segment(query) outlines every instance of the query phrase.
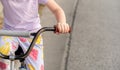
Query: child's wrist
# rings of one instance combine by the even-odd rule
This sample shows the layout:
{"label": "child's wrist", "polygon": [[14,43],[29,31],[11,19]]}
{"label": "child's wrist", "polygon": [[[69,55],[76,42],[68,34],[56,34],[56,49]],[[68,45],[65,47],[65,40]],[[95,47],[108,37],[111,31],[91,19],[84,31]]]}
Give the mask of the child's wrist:
{"label": "child's wrist", "polygon": [[67,22],[59,22],[56,24],[67,24]]}

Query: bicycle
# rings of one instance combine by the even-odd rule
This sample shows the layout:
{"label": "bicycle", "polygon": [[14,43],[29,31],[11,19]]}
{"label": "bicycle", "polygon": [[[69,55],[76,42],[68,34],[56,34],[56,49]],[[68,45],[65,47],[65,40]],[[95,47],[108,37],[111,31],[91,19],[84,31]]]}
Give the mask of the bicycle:
{"label": "bicycle", "polygon": [[[10,55],[5,55],[0,52],[0,58],[1,58],[5,59],[10,60],[11,64],[10,62],[10,70],[14,70],[14,62],[15,60],[19,60],[21,64],[21,67],[20,65],[19,70],[27,70],[24,62],[25,58],[29,55],[35,44],[37,39],[38,39],[39,35],[44,32],[47,31],[51,31],[55,32],[56,30],[56,28],[54,27],[44,27],[42,28],[35,33],[26,32],[22,31],[14,31],[0,30],[0,36],[8,36],[21,37],[29,37],[33,36],[34,37],[27,51],[24,53],[23,52],[19,46],[17,51],[19,52],[16,54],[12,52],[10,52]],[[23,53],[18,53],[21,52]]]}

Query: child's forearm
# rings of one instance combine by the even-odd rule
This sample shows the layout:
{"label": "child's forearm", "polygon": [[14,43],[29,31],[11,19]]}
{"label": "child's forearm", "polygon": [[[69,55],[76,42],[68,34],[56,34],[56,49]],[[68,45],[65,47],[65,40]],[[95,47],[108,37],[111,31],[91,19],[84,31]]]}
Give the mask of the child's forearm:
{"label": "child's forearm", "polygon": [[60,8],[58,9],[55,11],[54,10],[54,15],[55,15],[58,23],[66,23],[66,17],[64,11]]}
{"label": "child's forearm", "polygon": [[55,16],[58,23],[66,23],[66,17],[64,12],[62,8],[53,0],[48,0],[47,7],[52,11]]}

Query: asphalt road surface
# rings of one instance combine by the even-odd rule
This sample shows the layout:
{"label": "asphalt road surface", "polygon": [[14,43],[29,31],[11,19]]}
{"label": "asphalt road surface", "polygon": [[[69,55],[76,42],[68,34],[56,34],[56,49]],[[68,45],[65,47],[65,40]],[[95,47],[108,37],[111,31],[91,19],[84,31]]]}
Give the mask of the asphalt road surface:
{"label": "asphalt road surface", "polygon": [[120,70],[120,1],[118,0],[78,0],[77,3],[75,18],[75,20],[73,24],[73,31],[71,35],[71,39],[69,53],[66,68],[65,66],[65,70]]}

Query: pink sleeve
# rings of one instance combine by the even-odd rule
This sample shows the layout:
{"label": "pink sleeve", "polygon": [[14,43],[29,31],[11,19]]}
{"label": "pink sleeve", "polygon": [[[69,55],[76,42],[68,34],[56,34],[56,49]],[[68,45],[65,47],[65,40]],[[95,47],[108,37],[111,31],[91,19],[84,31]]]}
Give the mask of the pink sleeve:
{"label": "pink sleeve", "polygon": [[38,0],[39,4],[46,4],[48,0]]}

